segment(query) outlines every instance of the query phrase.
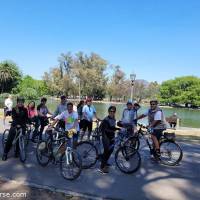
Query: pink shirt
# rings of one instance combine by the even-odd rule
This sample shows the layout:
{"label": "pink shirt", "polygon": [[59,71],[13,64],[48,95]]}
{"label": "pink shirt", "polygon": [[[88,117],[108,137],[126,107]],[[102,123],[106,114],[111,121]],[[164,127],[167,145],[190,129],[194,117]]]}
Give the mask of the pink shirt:
{"label": "pink shirt", "polygon": [[27,108],[28,110],[28,117],[30,118],[34,118],[32,117],[37,116],[37,111],[34,109]]}

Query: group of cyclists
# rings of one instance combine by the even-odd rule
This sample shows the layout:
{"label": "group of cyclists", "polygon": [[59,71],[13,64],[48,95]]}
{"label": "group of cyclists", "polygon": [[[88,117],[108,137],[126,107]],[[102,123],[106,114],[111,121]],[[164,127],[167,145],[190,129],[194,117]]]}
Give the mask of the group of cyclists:
{"label": "group of cyclists", "polygon": [[[64,131],[75,130],[76,134],[73,135],[73,146],[76,146],[79,137],[81,141],[85,136],[89,141],[90,139],[93,127],[93,119],[99,120],[95,107],[92,102],[92,98],[88,97],[85,101],[81,100],[75,109],[72,102],[68,102],[66,96],[62,95],[60,98],[60,103],[57,107],[54,113],[51,113],[46,105],[47,99],[43,97],[40,103],[36,108],[35,102],[31,101],[25,108],[25,99],[21,97],[18,97],[16,106],[12,110],[12,121],[10,129],[3,153],[2,160],[7,160],[7,156],[12,146],[12,142],[14,138],[16,133],[15,129],[20,126],[25,134],[26,128],[26,124],[33,123],[35,127],[34,131],[31,138],[32,142],[36,142],[35,139],[37,136],[41,141],[45,126],[48,125],[48,129],[51,129],[55,125],[63,129]],[[151,136],[154,144],[157,156],[160,156],[159,138],[161,137],[163,130],[166,130],[163,111],[159,108],[157,100],[150,100],[150,107],[147,112],[139,116],[138,115],[138,111],[140,107],[139,103],[133,102],[129,100],[126,105],[126,108],[123,110],[121,120],[117,122],[115,116],[117,110],[116,106],[111,105],[108,109],[108,114],[101,122],[100,128],[102,136],[102,142],[104,150],[102,157],[99,171],[103,173],[109,173],[109,165],[108,161],[114,149],[113,143],[115,135],[115,131],[121,129],[121,127],[128,127],[131,134],[135,134],[137,125],[137,120],[138,120],[144,117],[148,117],[149,123],[148,127],[151,132]],[[53,123],[49,124],[48,115],[50,115],[53,120]],[[19,148],[16,148],[15,156],[17,157],[19,153]]]}

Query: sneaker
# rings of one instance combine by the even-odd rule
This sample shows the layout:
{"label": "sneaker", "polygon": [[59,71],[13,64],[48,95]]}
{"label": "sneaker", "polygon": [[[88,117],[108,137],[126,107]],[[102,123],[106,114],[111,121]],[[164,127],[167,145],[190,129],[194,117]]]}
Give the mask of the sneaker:
{"label": "sneaker", "polygon": [[7,154],[5,152],[2,157],[2,161],[6,161],[7,159]]}
{"label": "sneaker", "polygon": [[107,174],[109,171],[107,166],[106,166],[102,168],[99,168],[99,172],[101,172],[103,174]]}

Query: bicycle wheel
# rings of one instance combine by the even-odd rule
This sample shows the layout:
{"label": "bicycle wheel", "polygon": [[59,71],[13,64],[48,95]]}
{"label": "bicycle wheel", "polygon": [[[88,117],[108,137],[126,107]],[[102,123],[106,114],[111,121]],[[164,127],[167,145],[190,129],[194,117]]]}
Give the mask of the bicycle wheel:
{"label": "bicycle wheel", "polygon": [[131,147],[119,147],[115,154],[115,161],[116,165],[119,169],[122,172],[126,174],[131,174],[135,172],[140,168],[141,162],[141,157],[138,151]]}
{"label": "bicycle wheel", "polygon": [[20,135],[19,138],[19,148],[20,160],[21,162],[25,162],[26,158],[26,153],[25,140],[25,136],[24,135]]}
{"label": "bicycle wheel", "polygon": [[49,145],[51,144],[47,141],[42,141],[38,142],[36,150],[36,157],[39,164],[44,167],[47,166],[50,160],[50,152],[48,147],[48,143]]}
{"label": "bicycle wheel", "polygon": [[3,132],[2,139],[2,145],[3,151],[8,137],[9,131],[9,129],[7,129]]}
{"label": "bicycle wheel", "polygon": [[81,173],[82,167],[82,162],[81,158],[77,152],[73,150],[70,150],[70,152],[66,153],[66,151],[61,155],[60,160],[60,172],[63,177],[68,180],[73,180],[79,177]]}
{"label": "bicycle wheel", "polygon": [[[131,136],[133,137],[128,138],[125,143],[125,144],[123,145],[132,147],[132,149],[138,150],[140,146],[140,142],[138,137]],[[129,150],[131,150],[130,148]]]}
{"label": "bicycle wheel", "polygon": [[178,164],[182,159],[183,155],[182,149],[181,148],[176,142],[168,140],[164,140],[166,141],[161,142],[160,147],[160,152],[161,154],[160,159],[161,163],[165,165],[174,166]]}
{"label": "bicycle wheel", "polygon": [[91,168],[91,167],[95,165],[97,161],[98,153],[97,149],[91,142],[85,141],[81,141],[83,142],[79,142],[76,147],[77,152],[78,152],[81,157],[82,161],[82,168],[85,169]]}

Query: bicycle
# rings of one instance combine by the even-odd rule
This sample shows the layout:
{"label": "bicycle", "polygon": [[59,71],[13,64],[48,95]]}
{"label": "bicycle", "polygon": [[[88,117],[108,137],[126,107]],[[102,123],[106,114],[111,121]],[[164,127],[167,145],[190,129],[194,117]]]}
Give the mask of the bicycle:
{"label": "bicycle", "polygon": [[73,180],[79,177],[81,173],[82,167],[82,162],[81,158],[77,152],[68,144],[68,141],[70,141],[70,139],[69,135],[71,134],[70,131],[66,132],[61,131],[56,129],[57,128],[53,128],[53,129],[46,132],[49,136],[47,140],[43,140],[41,141],[37,144],[36,153],[36,157],[39,164],[44,167],[47,166],[50,161],[51,161],[55,164],[59,163],[60,165],[60,172],[63,177],[68,180]]}
{"label": "bicycle", "polygon": [[[161,137],[159,141],[160,147],[160,156],[157,155],[155,149],[154,151],[154,146],[152,141],[150,133],[147,127],[141,124],[138,124],[140,128],[139,129],[135,136],[130,137],[129,140],[126,141],[126,146],[131,146],[131,147],[136,149],[137,151],[140,147],[140,138],[144,139],[148,147],[149,147],[150,153],[151,154],[154,156],[155,160],[159,161],[160,163],[164,165],[173,166],[177,165],[181,161],[183,156],[183,152],[181,148],[175,141],[175,133],[173,133],[163,132]],[[145,129],[147,130],[142,130]]]}
{"label": "bicycle", "polygon": [[[125,142],[129,136],[127,129],[124,129],[123,133],[119,131],[117,137],[115,137],[114,145],[116,150],[115,155],[115,161],[116,165],[119,169],[121,171],[124,173],[129,174],[136,172],[139,168],[141,163],[141,159],[140,155],[137,150],[136,151],[133,147],[132,151],[133,152],[129,155],[124,145]],[[92,140],[90,141],[82,141],[78,143],[76,148],[80,155],[81,155],[82,161],[82,169],[86,169],[90,168],[96,164],[97,160],[101,160],[102,152],[102,148],[101,135],[99,132],[95,132],[98,134],[93,134],[92,136]]]}
{"label": "bicycle", "polygon": [[[14,150],[16,153],[16,147],[18,139],[19,141],[19,153],[20,161],[24,163],[26,159],[26,146],[27,148],[26,142],[27,144],[26,140],[27,140],[26,134],[27,133],[23,134],[22,127],[19,125],[17,125],[16,129],[16,133],[13,141],[12,144],[14,146]],[[5,146],[5,145],[7,141],[9,132],[9,129],[6,129],[3,134],[2,137],[2,144],[4,150]],[[8,122],[11,123],[13,122]]]}
{"label": "bicycle", "polygon": [[100,119],[92,121],[92,123],[96,123],[96,125],[94,129],[93,129],[91,133],[90,138],[89,138],[86,140],[84,139],[85,135],[88,135],[85,133],[82,132],[84,131],[80,131],[79,138],[80,143],[81,141],[89,141],[91,140],[89,139],[94,137],[91,135],[95,135],[99,133],[99,129],[100,123],[102,120],[98,120]]}

